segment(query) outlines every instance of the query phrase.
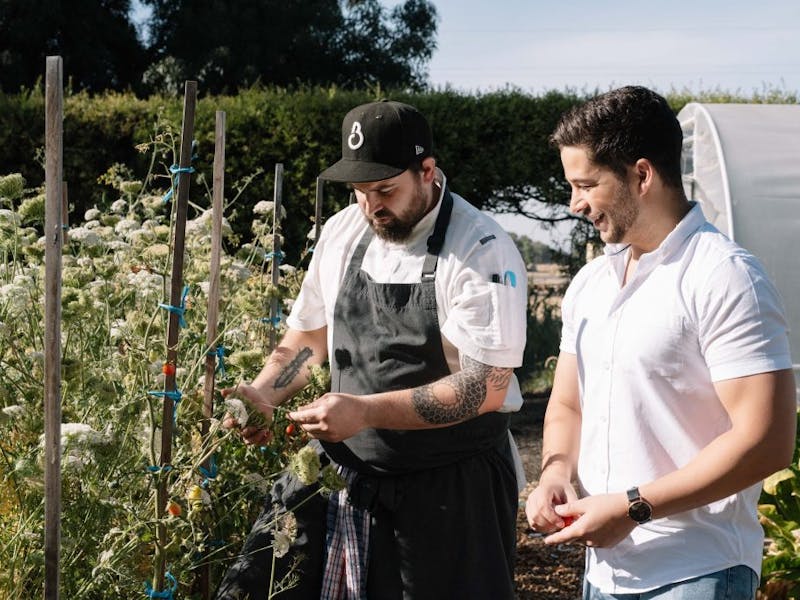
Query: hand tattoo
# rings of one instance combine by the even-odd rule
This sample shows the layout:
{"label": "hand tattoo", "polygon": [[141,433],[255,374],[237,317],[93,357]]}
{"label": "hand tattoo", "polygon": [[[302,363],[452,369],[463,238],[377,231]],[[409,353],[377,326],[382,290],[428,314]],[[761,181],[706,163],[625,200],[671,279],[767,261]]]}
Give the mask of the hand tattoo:
{"label": "hand tattoo", "polygon": [[[459,422],[477,416],[478,410],[485,400],[487,393],[487,384],[494,391],[501,391],[506,388],[514,369],[493,367],[464,356],[462,370],[438,382],[413,389],[412,399],[415,410],[422,419],[432,424],[446,424]],[[436,395],[433,388],[439,385],[448,385],[455,393],[455,402],[446,402]]]}
{"label": "hand tattoo", "polygon": [[305,347],[298,351],[297,355],[283,368],[273,384],[273,389],[277,390],[289,386],[308,359],[313,355],[313,351],[309,347]]}

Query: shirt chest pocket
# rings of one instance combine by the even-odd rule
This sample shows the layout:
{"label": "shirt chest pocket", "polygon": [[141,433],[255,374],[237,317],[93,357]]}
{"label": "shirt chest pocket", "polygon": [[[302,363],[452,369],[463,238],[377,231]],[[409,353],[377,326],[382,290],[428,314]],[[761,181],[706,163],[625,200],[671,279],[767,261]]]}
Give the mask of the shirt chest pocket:
{"label": "shirt chest pocket", "polygon": [[691,328],[684,317],[677,315],[662,315],[649,316],[632,322],[623,318],[615,340],[614,348],[615,362],[625,371],[636,371],[639,376],[644,375],[649,377],[678,378],[685,372],[687,357],[694,355],[690,347],[697,342],[691,334]]}

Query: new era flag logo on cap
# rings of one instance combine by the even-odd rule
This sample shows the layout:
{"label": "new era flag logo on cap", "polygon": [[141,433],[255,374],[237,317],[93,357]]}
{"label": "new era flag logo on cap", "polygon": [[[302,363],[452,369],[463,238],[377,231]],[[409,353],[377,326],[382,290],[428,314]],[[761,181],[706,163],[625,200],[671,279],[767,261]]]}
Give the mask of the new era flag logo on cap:
{"label": "new era flag logo on cap", "polygon": [[393,101],[382,101],[365,104],[352,109],[345,117],[342,124],[342,156],[340,160],[321,173],[320,177],[327,180],[351,183],[379,181],[399,175],[415,163],[431,155],[432,139],[430,127],[424,117],[413,106]]}

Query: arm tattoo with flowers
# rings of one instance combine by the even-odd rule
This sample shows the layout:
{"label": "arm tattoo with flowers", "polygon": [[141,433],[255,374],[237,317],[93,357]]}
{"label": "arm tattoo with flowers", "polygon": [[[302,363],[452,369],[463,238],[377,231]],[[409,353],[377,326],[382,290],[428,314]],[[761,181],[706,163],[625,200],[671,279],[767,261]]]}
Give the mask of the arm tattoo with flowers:
{"label": "arm tattoo with flowers", "polygon": [[[513,369],[489,366],[464,356],[461,371],[435,383],[422,386],[413,390],[412,399],[415,411],[426,422],[439,425],[459,422],[477,416],[480,407],[486,399],[488,389],[494,391],[501,391],[505,389],[513,373]],[[438,394],[434,389],[442,390],[440,386],[450,387],[455,397],[454,401],[443,397],[441,390]]]}
{"label": "arm tattoo with flowers", "polygon": [[296,377],[310,357],[314,354],[310,347],[305,347],[298,351],[297,355],[283,368],[273,384],[273,389],[277,390],[289,386]]}

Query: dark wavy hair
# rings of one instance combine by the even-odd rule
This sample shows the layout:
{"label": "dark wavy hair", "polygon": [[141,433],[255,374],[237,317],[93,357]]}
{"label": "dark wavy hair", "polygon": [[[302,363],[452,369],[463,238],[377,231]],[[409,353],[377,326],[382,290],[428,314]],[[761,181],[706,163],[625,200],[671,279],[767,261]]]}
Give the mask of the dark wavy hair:
{"label": "dark wavy hair", "polygon": [[579,146],[586,149],[591,160],[598,165],[609,168],[621,178],[625,177],[627,168],[641,158],[649,159],[667,186],[682,191],[681,166],[682,132],[679,122],[664,97],[646,88],[639,86],[626,86],[600,95],[567,111],[561,118],[550,139],[551,144],[559,150],[566,146]]}

